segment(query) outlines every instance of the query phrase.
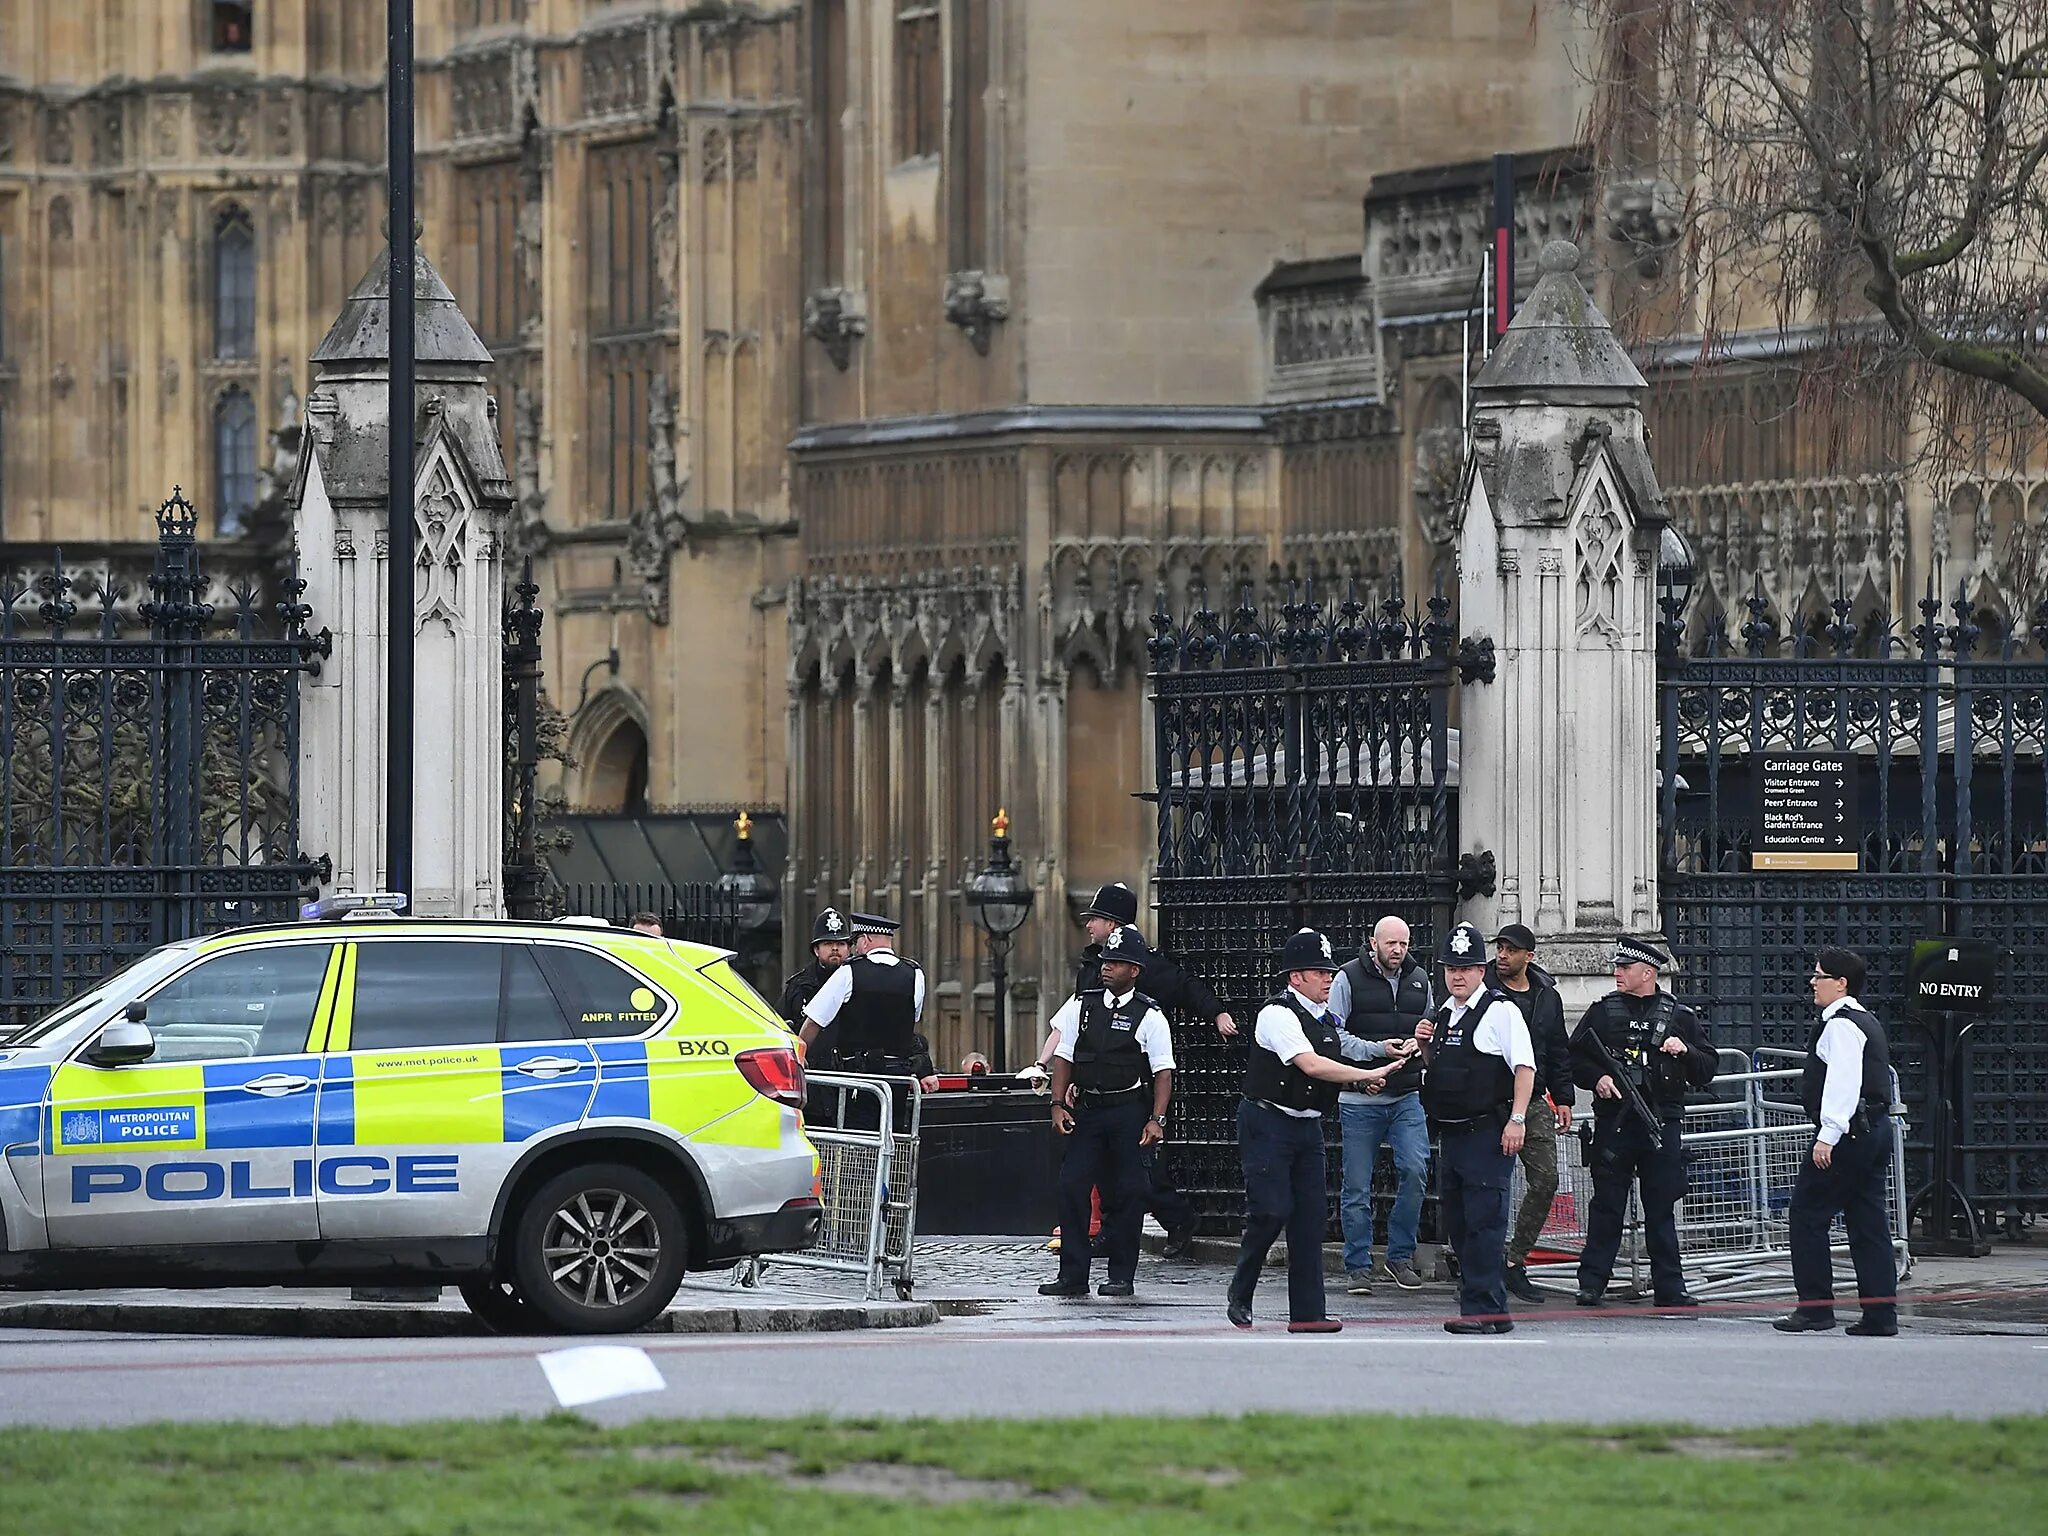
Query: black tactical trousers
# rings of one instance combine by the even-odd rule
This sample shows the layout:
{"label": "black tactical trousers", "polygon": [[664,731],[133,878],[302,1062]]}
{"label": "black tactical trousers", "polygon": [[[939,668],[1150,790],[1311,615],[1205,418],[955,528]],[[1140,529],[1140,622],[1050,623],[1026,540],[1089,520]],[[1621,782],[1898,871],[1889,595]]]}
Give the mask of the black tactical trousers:
{"label": "black tactical trousers", "polygon": [[1895,1324],[1897,1279],[1886,1198],[1886,1182],[1892,1147],[1889,1120],[1882,1120],[1877,1127],[1848,1134],[1833,1149],[1829,1169],[1819,1169],[1808,1156],[1797,1176],[1788,1211],[1789,1240],[1795,1285],[1802,1313],[1831,1317],[1834,1291],[1830,1230],[1835,1215],[1842,1215],[1866,1321]]}
{"label": "black tactical trousers", "polygon": [[1593,1192],[1578,1275],[1579,1290],[1600,1294],[1611,1277],[1620,1246],[1631,1183],[1639,1183],[1655,1301],[1672,1301],[1685,1293],[1674,1208],[1683,1195],[1686,1181],[1678,1115],[1662,1118],[1662,1149],[1652,1147],[1646,1127],[1627,1110],[1607,1107],[1605,1101],[1595,1114],[1592,1159]]}
{"label": "black tactical trousers", "polygon": [[1501,1151],[1501,1124],[1490,1118],[1476,1123],[1444,1126],[1439,1138],[1439,1212],[1445,1236],[1458,1260],[1460,1277],[1460,1312],[1465,1317],[1501,1318],[1508,1314],[1504,1266],[1514,1157]]}
{"label": "black tactical trousers", "polygon": [[1065,1283],[1086,1286],[1093,1249],[1089,1236],[1091,1190],[1101,1189],[1103,1218],[1100,1242],[1111,1282],[1131,1282],[1135,1275],[1148,1188],[1139,1140],[1151,1111],[1150,1086],[1121,1098],[1093,1101],[1085,1094],[1078,1100],[1072,1133],[1065,1139],[1059,1183],[1061,1244],[1059,1279]]}
{"label": "black tactical trousers", "polygon": [[1328,1215],[1323,1117],[1292,1116],[1246,1099],[1239,1106],[1238,1128],[1248,1204],[1240,1255],[1230,1287],[1230,1297],[1250,1305],[1259,1276],[1273,1243],[1286,1233],[1290,1321],[1319,1321],[1327,1317],[1321,1245]]}

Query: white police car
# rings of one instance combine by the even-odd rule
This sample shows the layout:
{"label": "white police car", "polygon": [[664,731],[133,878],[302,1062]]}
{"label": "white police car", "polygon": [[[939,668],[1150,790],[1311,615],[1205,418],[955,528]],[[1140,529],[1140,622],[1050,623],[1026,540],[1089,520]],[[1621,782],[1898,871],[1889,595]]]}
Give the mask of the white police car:
{"label": "white police car", "polygon": [[17,1289],[119,1285],[457,1284],[472,1308],[497,1328],[613,1333],[643,1326],[669,1303],[684,1273],[814,1243],[820,1218],[816,1155],[801,1129],[804,1075],[787,1030],[719,950],[602,927],[397,919],[360,896],[308,910],[329,921],[242,930],[163,947],[0,1045],[0,1284]]}

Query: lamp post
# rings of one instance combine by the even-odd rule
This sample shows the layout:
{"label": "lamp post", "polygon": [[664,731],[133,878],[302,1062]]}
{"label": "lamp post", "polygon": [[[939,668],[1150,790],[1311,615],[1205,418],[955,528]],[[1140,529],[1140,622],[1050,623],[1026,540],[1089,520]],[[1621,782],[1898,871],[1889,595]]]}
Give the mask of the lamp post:
{"label": "lamp post", "polygon": [[737,839],[733,868],[719,877],[718,890],[736,913],[740,928],[746,932],[758,931],[773,919],[776,900],[776,887],[772,878],[759,870],[751,840],[752,824],[750,814],[742,809],[734,823]]}
{"label": "lamp post", "polygon": [[1692,548],[1674,523],[1665,525],[1659,537],[1658,577],[1661,618],[1658,628],[1660,651],[1666,658],[1675,658],[1682,653],[1686,613],[1698,576],[1697,561]]}
{"label": "lamp post", "polygon": [[994,1074],[1007,1073],[1007,955],[1014,933],[1025,923],[1036,896],[1012,861],[1009,843],[1009,820],[1005,810],[999,809],[991,824],[990,861],[969,882],[965,898],[990,940],[994,999],[994,1046],[991,1064]]}

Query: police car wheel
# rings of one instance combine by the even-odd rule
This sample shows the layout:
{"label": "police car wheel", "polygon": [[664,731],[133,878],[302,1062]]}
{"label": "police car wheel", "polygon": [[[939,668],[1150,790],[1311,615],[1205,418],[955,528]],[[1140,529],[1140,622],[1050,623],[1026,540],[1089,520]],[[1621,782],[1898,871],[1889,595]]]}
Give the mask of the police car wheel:
{"label": "police car wheel", "polygon": [[493,1333],[505,1335],[529,1335],[546,1332],[549,1325],[509,1280],[494,1278],[467,1281],[458,1288],[468,1310]]}
{"label": "police car wheel", "polygon": [[517,1227],[511,1281],[549,1326],[571,1333],[627,1332],[644,1327],[667,1306],[684,1275],[686,1228],[679,1206],[658,1181],[640,1170],[617,1164],[591,1164],[563,1171],[541,1186],[525,1206]]}

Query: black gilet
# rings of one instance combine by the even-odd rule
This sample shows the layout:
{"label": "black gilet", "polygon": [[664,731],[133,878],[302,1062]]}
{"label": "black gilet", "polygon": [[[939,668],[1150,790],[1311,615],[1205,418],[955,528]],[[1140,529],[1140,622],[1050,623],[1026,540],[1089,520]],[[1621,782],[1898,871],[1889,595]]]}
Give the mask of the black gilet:
{"label": "black gilet", "polygon": [[[1311,1077],[1256,1042],[1255,1034],[1249,1053],[1244,1092],[1248,1098],[1286,1109],[1328,1111],[1336,1106],[1338,1086]],[[1343,1060],[1339,1044],[1339,1029],[1335,1022],[1308,1012],[1289,989],[1268,999],[1266,1006],[1284,1006],[1296,1015],[1311,1048],[1320,1056],[1336,1061]]]}

